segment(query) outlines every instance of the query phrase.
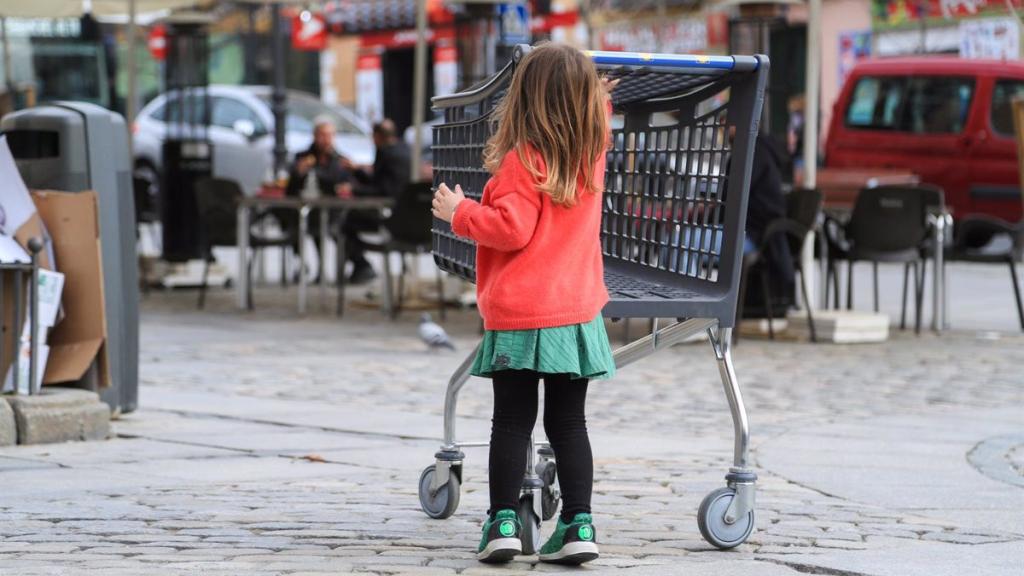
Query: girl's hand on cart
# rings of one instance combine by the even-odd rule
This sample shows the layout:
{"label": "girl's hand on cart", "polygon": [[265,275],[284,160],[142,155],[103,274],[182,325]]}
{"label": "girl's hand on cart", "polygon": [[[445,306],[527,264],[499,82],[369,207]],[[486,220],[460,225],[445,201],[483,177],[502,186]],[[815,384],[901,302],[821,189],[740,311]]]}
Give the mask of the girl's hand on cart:
{"label": "girl's hand on cart", "polygon": [[606,76],[602,76],[600,79],[602,87],[606,93],[611,94],[612,92],[617,86],[621,80],[621,78],[612,79]]}
{"label": "girl's hand on cart", "polygon": [[456,185],[454,191],[450,190],[445,183],[441,183],[435,193],[432,203],[432,212],[434,216],[446,222],[451,222],[458,204],[466,198],[460,186]]}

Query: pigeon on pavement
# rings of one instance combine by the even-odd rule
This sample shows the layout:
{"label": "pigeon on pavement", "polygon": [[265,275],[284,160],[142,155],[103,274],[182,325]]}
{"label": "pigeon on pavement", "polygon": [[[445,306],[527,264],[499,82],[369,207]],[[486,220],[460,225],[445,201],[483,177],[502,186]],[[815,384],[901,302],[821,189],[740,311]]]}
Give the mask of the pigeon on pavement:
{"label": "pigeon on pavement", "polygon": [[445,348],[455,351],[455,347],[444,329],[433,321],[429,313],[424,313],[421,319],[418,329],[420,339],[432,349]]}

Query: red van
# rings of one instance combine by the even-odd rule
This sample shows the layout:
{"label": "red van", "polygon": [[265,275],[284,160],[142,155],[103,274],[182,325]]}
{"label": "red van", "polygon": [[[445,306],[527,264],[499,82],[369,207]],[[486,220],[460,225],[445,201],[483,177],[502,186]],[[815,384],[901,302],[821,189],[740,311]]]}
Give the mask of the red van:
{"label": "red van", "polygon": [[923,181],[943,187],[947,204],[957,216],[978,213],[989,214],[1014,222],[1022,219],[1022,195],[1011,107],[1012,99],[1024,96],[1024,62],[972,60],[948,57],[916,57],[864,61],[856,66],[846,81],[836,102],[826,143],[825,160],[826,167],[906,169],[918,175]]}

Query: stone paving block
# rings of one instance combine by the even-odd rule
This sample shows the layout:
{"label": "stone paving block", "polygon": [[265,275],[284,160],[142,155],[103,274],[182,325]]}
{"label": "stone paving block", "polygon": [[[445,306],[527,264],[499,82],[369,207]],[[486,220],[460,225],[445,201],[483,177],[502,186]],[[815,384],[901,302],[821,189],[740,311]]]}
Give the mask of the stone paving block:
{"label": "stone paving block", "polygon": [[18,442],[23,445],[53,443],[80,440],[101,440],[110,437],[110,414],[109,407],[100,401],[96,393],[84,390],[56,387],[44,387],[39,394],[30,396],[22,395],[6,397],[7,401],[13,411],[17,428]]}
{"label": "stone paving block", "polygon": [[6,397],[0,397],[0,447],[5,446],[9,446],[17,444],[17,428],[13,411],[6,400]]}
{"label": "stone paving block", "polygon": [[850,550],[865,550],[869,547],[865,543],[846,540],[830,539],[818,539],[814,541],[814,546],[818,548],[828,548]]}

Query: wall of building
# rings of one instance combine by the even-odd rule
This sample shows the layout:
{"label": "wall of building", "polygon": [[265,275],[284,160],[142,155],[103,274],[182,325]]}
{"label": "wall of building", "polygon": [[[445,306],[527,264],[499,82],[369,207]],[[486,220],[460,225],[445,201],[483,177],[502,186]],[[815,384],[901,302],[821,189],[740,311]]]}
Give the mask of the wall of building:
{"label": "wall of building", "polygon": [[841,74],[841,68],[848,70],[852,56],[848,51],[841,55],[840,46],[845,37],[849,41],[859,33],[870,33],[871,27],[870,11],[871,7],[870,0],[827,0],[823,3],[822,16],[822,63],[820,92],[821,96],[821,144],[825,141],[834,106],[844,79]]}

